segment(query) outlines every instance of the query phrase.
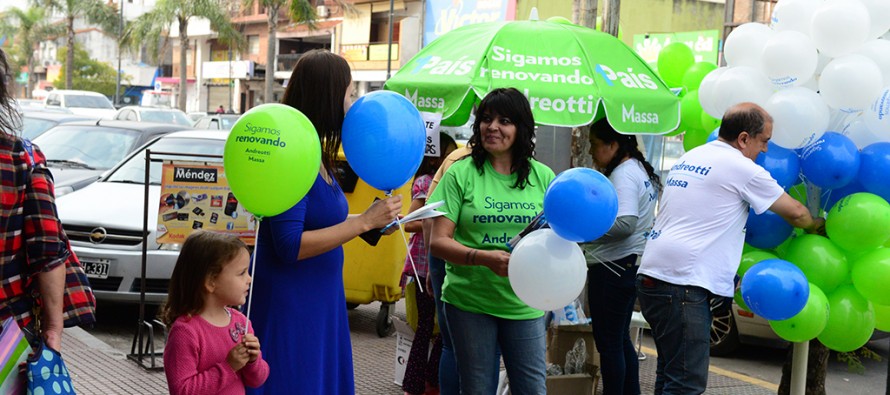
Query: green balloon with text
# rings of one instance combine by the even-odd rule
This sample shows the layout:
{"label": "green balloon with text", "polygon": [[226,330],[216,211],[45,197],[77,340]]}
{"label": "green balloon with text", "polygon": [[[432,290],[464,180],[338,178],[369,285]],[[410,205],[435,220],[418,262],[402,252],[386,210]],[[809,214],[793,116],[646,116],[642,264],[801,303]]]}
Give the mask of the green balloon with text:
{"label": "green balloon with text", "polygon": [[304,114],[292,107],[275,102],[255,107],[243,114],[233,126],[225,144],[223,162],[228,183],[238,202],[248,211],[259,217],[275,216],[291,208],[306,195],[318,176],[321,162],[321,150],[318,135],[312,123]]}
{"label": "green balloon with text", "polygon": [[866,251],[882,246],[890,237],[890,204],[880,196],[874,194],[862,192],[849,195],[837,202],[829,211],[826,221],[826,231],[830,239],[841,248],[850,251]]}

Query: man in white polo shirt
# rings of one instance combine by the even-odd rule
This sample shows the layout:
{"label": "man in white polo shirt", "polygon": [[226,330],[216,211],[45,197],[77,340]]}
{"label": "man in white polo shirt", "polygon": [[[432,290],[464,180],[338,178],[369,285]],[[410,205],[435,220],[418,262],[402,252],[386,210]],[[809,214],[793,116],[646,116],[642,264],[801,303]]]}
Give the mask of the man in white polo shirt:
{"label": "man in white polo shirt", "polygon": [[791,224],[809,231],[816,231],[824,227],[824,219],[812,217],[807,209],[783,190],[765,169],[754,163],[758,153],[767,151],[767,143],[772,135],[772,118],[757,104],[743,103],[731,107],[723,117],[718,139],[685,153],[671,169],[667,177],[659,213],[648,238],[637,277],[637,292],[643,314],[652,329],[658,355],[655,394],[700,394],[706,390],[709,360],[709,333],[712,319],[709,300],[712,296],[731,297],[734,292],[734,277],[740,262],[744,240],[744,230],[750,206],[758,215],[770,209]]}

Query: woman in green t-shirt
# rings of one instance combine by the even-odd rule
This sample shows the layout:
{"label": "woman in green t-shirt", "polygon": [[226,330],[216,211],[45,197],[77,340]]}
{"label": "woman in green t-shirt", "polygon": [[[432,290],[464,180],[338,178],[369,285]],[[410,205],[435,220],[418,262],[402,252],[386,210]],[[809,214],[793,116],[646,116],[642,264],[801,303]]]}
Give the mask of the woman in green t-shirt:
{"label": "woman in green t-shirt", "polygon": [[527,306],[514,294],[507,277],[509,257],[507,241],[522,230],[543,208],[544,192],[555,175],[550,168],[534,160],[534,122],[529,103],[523,94],[512,88],[500,88],[489,93],[478,106],[470,140],[471,155],[456,162],[447,170],[428,202],[445,201],[442,209],[446,214],[435,219],[431,239],[431,254],[446,260],[446,275],[442,293],[451,338],[456,356],[462,394],[493,394],[497,386],[498,347],[503,356],[512,392],[516,394],[545,394],[545,337],[544,312]]}

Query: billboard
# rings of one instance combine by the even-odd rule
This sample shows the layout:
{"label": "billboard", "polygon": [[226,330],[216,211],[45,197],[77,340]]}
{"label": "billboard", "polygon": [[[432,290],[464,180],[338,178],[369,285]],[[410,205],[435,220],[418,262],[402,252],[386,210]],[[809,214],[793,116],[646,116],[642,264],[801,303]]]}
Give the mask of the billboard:
{"label": "billboard", "polygon": [[424,21],[423,45],[426,46],[438,37],[450,31],[463,26],[476,23],[513,20],[515,16],[516,0],[427,0]]}
{"label": "billboard", "polygon": [[653,70],[657,70],[657,61],[658,55],[662,48],[674,42],[682,42],[692,49],[696,62],[705,62],[718,64],[718,51],[720,47],[719,30],[706,30],[704,31],[694,31],[684,32],[640,34],[634,35],[633,48],[649,65]]}

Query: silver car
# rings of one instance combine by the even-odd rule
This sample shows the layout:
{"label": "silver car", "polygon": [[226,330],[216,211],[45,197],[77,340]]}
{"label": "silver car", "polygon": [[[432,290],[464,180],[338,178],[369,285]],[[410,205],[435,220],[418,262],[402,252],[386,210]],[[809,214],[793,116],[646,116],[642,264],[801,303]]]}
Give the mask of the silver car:
{"label": "silver car", "polygon": [[[222,155],[228,131],[178,131],[155,139],[132,154],[95,183],[57,199],[58,212],[73,249],[83,263],[97,299],[130,302],[139,302],[140,295],[144,209],[145,150],[150,148],[154,152]],[[156,244],[156,236],[162,173],[162,163],[152,162],[150,170],[148,233],[146,276],[146,302],[159,304],[165,300],[170,276],[179,253],[177,244]],[[197,160],[208,161],[205,157],[165,157],[152,155],[153,159]]]}

